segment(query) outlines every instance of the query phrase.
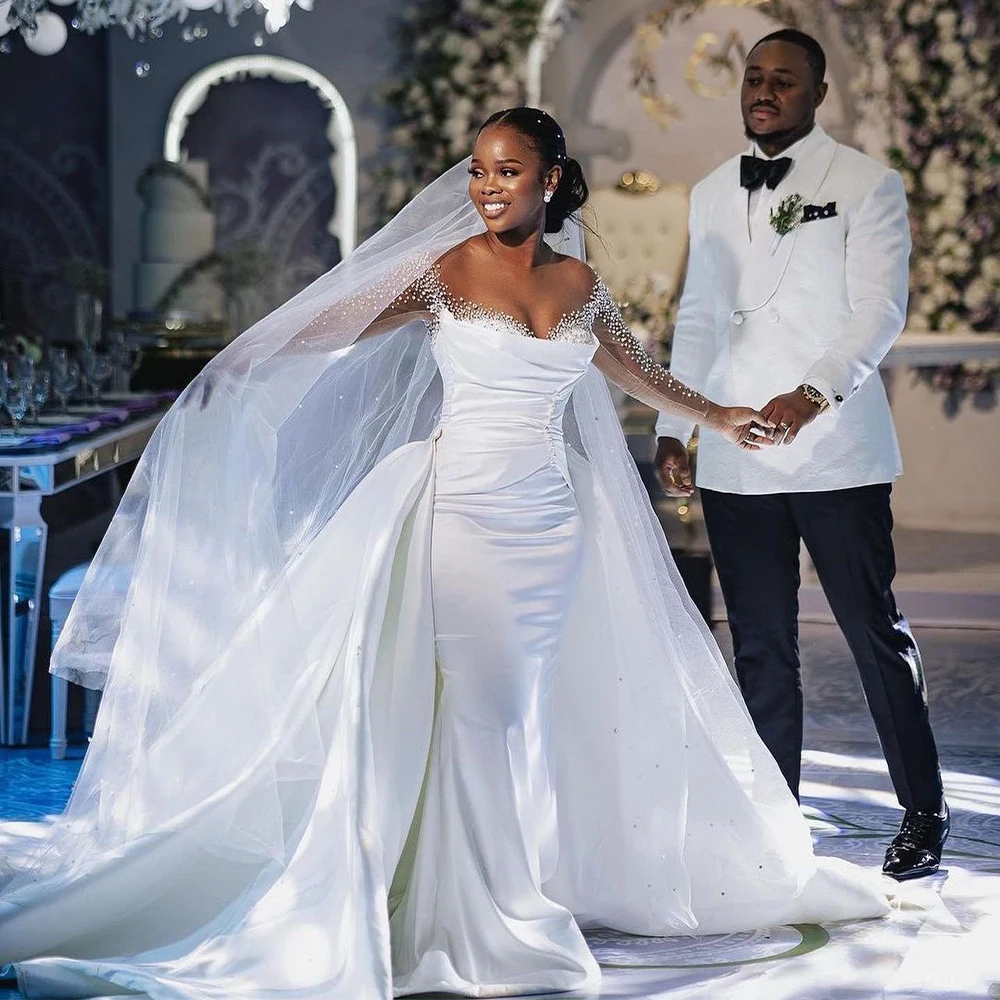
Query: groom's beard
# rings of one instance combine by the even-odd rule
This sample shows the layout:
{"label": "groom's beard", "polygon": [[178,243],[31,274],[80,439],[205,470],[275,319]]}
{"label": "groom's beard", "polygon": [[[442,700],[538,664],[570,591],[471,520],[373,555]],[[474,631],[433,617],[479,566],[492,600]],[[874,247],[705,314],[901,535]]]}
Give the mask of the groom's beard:
{"label": "groom's beard", "polygon": [[760,145],[761,141],[768,145],[777,145],[783,149],[805,134],[801,126],[767,133],[755,133],[749,125],[745,125],[744,131],[746,138]]}

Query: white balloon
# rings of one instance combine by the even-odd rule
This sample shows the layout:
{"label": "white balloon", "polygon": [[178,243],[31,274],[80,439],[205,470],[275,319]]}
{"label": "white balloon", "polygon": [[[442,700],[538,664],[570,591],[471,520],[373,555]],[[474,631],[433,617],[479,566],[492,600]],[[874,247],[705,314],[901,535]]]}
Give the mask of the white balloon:
{"label": "white balloon", "polygon": [[217,0],[183,0],[184,5],[191,10],[206,10],[215,6]]}
{"label": "white balloon", "polygon": [[37,29],[33,32],[24,32],[25,45],[34,53],[45,56],[52,55],[61,50],[66,42],[68,33],[66,22],[57,14],[51,11],[41,11],[36,16]]}
{"label": "white balloon", "polygon": [[3,0],[0,3],[0,37],[6,35],[11,29],[8,23],[7,19],[12,0]]}

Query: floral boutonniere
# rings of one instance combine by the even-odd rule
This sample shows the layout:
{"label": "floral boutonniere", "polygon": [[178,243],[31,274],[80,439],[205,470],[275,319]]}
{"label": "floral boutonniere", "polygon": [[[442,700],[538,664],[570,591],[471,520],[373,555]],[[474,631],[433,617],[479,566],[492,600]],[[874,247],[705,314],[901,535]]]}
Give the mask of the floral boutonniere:
{"label": "floral boutonniere", "polygon": [[772,253],[781,237],[785,236],[801,223],[804,210],[804,198],[798,194],[791,194],[782,199],[776,208],[771,209],[769,215],[770,224],[777,234],[772,249]]}

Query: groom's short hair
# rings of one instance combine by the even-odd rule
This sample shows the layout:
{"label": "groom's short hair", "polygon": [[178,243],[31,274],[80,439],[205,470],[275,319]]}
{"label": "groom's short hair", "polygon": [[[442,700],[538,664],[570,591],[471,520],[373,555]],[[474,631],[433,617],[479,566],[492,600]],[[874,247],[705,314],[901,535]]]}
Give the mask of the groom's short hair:
{"label": "groom's short hair", "polygon": [[814,78],[814,84],[818,86],[825,79],[826,65],[826,58],[824,50],[816,39],[804,32],[791,28],[784,28],[775,31],[758,40],[751,49],[751,54],[759,45],[772,41],[784,41],[802,48],[805,52],[807,60]]}

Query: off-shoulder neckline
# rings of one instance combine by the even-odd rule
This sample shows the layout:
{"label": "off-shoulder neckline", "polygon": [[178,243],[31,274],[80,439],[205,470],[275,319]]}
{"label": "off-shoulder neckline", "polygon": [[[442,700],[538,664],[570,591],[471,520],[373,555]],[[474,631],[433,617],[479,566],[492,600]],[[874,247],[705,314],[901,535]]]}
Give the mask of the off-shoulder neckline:
{"label": "off-shoulder neckline", "polygon": [[436,261],[428,270],[432,282],[436,284],[442,296],[444,306],[452,317],[461,320],[465,318],[456,314],[456,309],[468,310],[476,315],[510,324],[522,335],[533,340],[546,341],[557,339],[561,330],[575,324],[587,324],[588,314],[593,308],[599,296],[603,282],[595,272],[591,291],[586,300],[577,308],[562,314],[555,324],[548,329],[543,337],[538,335],[529,325],[506,311],[455,294],[441,276],[439,266]]}

